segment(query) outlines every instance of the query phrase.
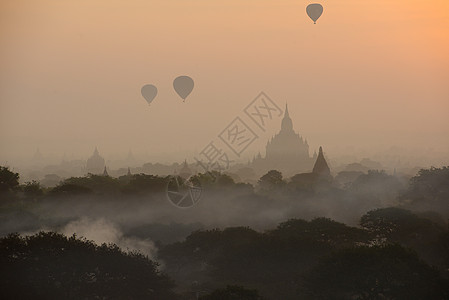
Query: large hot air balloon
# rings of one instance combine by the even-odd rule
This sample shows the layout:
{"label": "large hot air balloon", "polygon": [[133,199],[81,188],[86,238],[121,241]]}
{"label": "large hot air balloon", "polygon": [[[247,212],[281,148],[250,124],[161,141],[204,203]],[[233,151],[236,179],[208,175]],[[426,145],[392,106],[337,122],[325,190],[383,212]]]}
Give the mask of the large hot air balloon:
{"label": "large hot air balloon", "polygon": [[176,92],[184,101],[187,97],[192,91],[194,86],[194,82],[193,79],[188,76],[179,76],[174,80],[173,85],[174,88]]}
{"label": "large hot air balloon", "polygon": [[142,95],[148,103],[149,104],[153,101],[157,94],[157,88],[153,85],[149,84],[142,86],[141,93]]}
{"label": "large hot air balloon", "polygon": [[317,23],[315,22],[319,19],[323,12],[323,7],[321,4],[315,3],[307,6],[306,11],[308,15],[314,22],[315,25]]}

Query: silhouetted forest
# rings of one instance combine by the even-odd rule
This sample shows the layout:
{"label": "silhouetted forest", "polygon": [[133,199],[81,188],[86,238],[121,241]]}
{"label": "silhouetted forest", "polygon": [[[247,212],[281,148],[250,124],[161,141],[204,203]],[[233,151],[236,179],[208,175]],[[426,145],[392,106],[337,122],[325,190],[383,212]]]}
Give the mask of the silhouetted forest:
{"label": "silhouetted forest", "polygon": [[[165,193],[168,177],[140,174],[115,177],[92,175],[66,179],[53,188],[43,188],[36,182],[19,183],[19,175],[5,167],[0,168],[0,219],[1,299],[8,299],[215,299],[449,299],[449,167],[424,169],[409,180],[374,170],[360,174],[351,182],[343,185],[331,178],[300,174],[285,179],[280,172],[273,170],[261,177],[256,185],[235,182],[230,175],[217,173],[196,175],[203,189],[202,200],[194,207],[183,211],[168,204]],[[109,240],[99,241],[96,236],[110,236]]]}

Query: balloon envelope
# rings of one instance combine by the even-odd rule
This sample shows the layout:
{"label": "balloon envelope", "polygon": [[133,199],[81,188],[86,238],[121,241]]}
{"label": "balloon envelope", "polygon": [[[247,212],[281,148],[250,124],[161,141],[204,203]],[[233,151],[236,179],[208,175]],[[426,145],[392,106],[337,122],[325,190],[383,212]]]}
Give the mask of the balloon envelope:
{"label": "balloon envelope", "polygon": [[190,93],[192,92],[194,86],[194,82],[193,79],[188,76],[180,76],[175,79],[175,81],[174,79],[173,86],[176,92],[181,98],[185,100]]}
{"label": "balloon envelope", "polygon": [[142,95],[148,103],[149,104],[153,101],[157,94],[157,88],[153,85],[149,84],[142,86],[141,93]]}
{"label": "balloon envelope", "polygon": [[308,15],[314,22],[316,25],[316,21],[319,19],[323,12],[323,7],[321,4],[315,3],[316,4],[311,4],[307,6],[306,11]]}

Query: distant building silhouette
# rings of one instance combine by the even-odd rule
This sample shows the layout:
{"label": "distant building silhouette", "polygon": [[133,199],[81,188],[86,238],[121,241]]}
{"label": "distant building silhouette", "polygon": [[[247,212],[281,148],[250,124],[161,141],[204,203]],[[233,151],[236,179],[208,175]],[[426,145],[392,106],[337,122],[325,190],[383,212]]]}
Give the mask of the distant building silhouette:
{"label": "distant building silhouette", "polygon": [[101,157],[99,153],[97,148],[96,147],[93,154],[87,161],[86,166],[86,170],[88,173],[95,174],[102,174],[104,171],[105,165],[105,161],[103,157]]}
{"label": "distant building silhouette", "polygon": [[192,175],[192,172],[190,168],[189,168],[187,163],[186,161],[186,159],[182,165],[182,167],[179,172],[179,176],[186,179]]}
{"label": "distant building silhouette", "polygon": [[310,187],[318,183],[321,184],[325,183],[326,184],[330,184],[333,182],[333,178],[330,173],[330,169],[325,159],[323,152],[322,147],[319,148],[319,153],[317,156],[312,172],[295,174],[295,175],[291,177],[291,181],[294,185],[299,186],[306,187]]}
{"label": "distant building silhouette", "polygon": [[309,146],[307,140],[294,131],[292,119],[290,118],[287,103],[281,125],[281,131],[269,140],[266,146],[266,156],[264,157],[259,153],[252,161],[249,165],[259,173],[263,173],[273,169],[278,170],[287,175],[291,175],[312,170],[314,159],[309,156]]}
{"label": "distant building silhouette", "polygon": [[320,146],[318,155],[312,172],[318,174],[328,176],[330,175],[330,169],[324,157],[323,151],[321,146]]}
{"label": "distant building silhouette", "polygon": [[106,166],[104,167],[103,176],[109,176],[109,174],[108,174]]}

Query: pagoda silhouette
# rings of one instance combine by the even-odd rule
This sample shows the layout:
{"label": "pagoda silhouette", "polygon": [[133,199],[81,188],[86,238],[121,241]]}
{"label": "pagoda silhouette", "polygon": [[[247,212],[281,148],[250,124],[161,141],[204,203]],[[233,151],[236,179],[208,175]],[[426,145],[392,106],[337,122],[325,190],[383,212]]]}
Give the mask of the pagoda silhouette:
{"label": "pagoda silhouette", "polygon": [[249,162],[249,167],[253,168],[258,173],[264,173],[270,170],[276,170],[281,171],[284,175],[289,176],[299,173],[308,172],[312,171],[315,162],[318,157],[316,153],[311,157],[309,153],[309,146],[307,140],[298,133],[294,131],[292,119],[290,117],[287,104],[286,105],[284,115],[281,124],[281,130],[267,142],[266,149],[266,154],[264,158],[260,153]]}

